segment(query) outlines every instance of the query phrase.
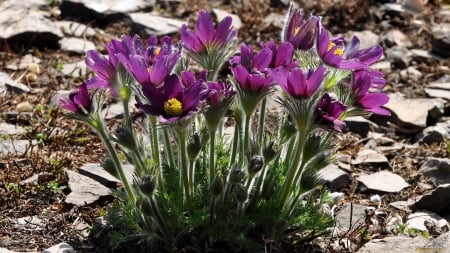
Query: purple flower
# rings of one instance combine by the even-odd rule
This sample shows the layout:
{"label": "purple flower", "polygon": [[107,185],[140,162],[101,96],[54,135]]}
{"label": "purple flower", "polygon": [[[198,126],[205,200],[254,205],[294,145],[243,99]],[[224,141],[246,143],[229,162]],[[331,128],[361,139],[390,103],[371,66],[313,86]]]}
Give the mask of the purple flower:
{"label": "purple flower", "polygon": [[263,73],[258,72],[254,72],[250,73],[244,66],[239,65],[231,69],[238,84],[240,89],[246,92],[263,93],[267,91],[272,85],[272,78]]}
{"label": "purple flower", "polygon": [[65,109],[70,111],[76,114],[82,115],[86,115],[91,111],[92,107],[92,100],[91,96],[88,91],[86,83],[82,83],[77,89],[76,91],[70,93],[68,98],[61,98],[60,101],[60,106]]}
{"label": "purple flower", "polygon": [[385,93],[377,92],[369,93],[369,89],[372,87],[371,81],[371,77],[369,73],[365,71],[357,71],[354,73],[354,77],[352,85],[352,92],[355,100],[358,106],[362,107],[365,111],[374,113],[382,115],[390,115],[389,111],[381,107],[381,106],[385,104],[389,101],[389,97]]}
{"label": "purple flower", "polygon": [[276,68],[281,66],[285,67],[289,70],[297,66],[297,62],[293,62],[293,58],[294,48],[292,44],[288,42],[284,42],[279,45],[279,47],[274,41],[270,41],[266,43],[260,43],[264,50],[266,47],[272,51],[272,57],[271,61],[269,65],[269,68]]}
{"label": "purple flower", "polygon": [[232,20],[233,19],[229,16],[225,18],[215,27],[211,17],[209,13],[203,10],[199,12],[199,16],[196,25],[196,31],[192,31],[188,29],[186,25],[183,25],[181,29],[181,39],[183,43],[183,47],[189,51],[197,53],[200,53],[206,50],[221,50],[235,37],[237,32],[231,26]]}
{"label": "purple flower", "polygon": [[246,68],[248,72],[254,72],[252,71],[262,72],[266,71],[266,67],[267,69],[271,63],[273,54],[272,50],[268,47],[264,48],[256,54],[254,54],[252,46],[244,44],[240,45],[240,55],[235,56],[230,59],[230,65],[235,66],[240,65]]}
{"label": "purple flower", "polygon": [[319,33],[316,48],[319,55],[325,64],[329,65],[336,68],[348,70],[365,69],[378,60],[384,54],[381,46],[377,45],[367,49],[359,50],[359,40],[355,35],[347,45],[345,45],[342,37],[331,39],[330,40],[328,32],[323,26],[319,26]]}
{"label": "purple flower", "polygon": [[208,94],[207,99],[206,99],[210,106],[215,107],[219,106],[222,102],[231,98],[235,93],[235,91],[233,91],[231,83],[218,81],[219,82],[208,82],[207,84],[208,90]]}
{"label": "purple flower", "polygon": [[338,132],[343,132],[346,127],[345,123],[339,119],[343,114],[346,111],[347,107],[343,104],[336,100],[332,99],[328,93],[324,93],[323,97],[319,101],[316,106],[316,110],[315,112],[316,116],[316,120],[318,124],[329,127],[333,129]]}
{"label": "purple flower", "polygon": [[203,99],[206,94],[206,88],[203,84],[203,80],[199,80],[187,86],[183,83],[179,76],[173,74],[166,77],[164,81],[164,85],[160,88],[156,88],[154,85],[148,84],[142,85],[142,93],[149,102],[149,104],[144,104],[138,98],[136,107],[142,110],[146,114],[158,116],[160,121],[164,123],[172,123],[187,118],[197,111],[201,100]]}
{"label": "purple flower", "polygon": [[287,21],[282,31],[283,41],[289,42],[293,45],[295,49],[304,50],[308,50],[312,48],[316,39],[319,20],[319,17],[312,16],[306,19],[303,13],[299,9],[295,8],[291,5],[289,9]]}
{"label": "purple flower", "polygon": [[294,98],[308,98],[314,95],[320,86],[325,76],[325,67],[321,65],[315,70],[310,70],[305,72],[299,68],[295,68],[290,71],[283,67],[281,67],[274,69],[269,69],[268,71],[271,75],[274,81],[282,87],[284,91]]}

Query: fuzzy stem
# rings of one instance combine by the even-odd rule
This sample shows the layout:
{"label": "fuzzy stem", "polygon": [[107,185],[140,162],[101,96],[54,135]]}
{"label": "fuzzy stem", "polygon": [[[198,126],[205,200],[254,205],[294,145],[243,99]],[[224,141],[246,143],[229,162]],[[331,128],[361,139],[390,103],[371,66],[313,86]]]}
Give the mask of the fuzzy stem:
{"label": "fuzzy stem", "polygon": [[215,176],[215,134],[216,134],[214,129],[214,132],[211,128],[209,135],[210,139],[209,148],[209,177],[210,189],[211,189]]}
{"label": "fuzzy stem", "polygon": [[235,162],[238,146],[238,145],[240,138],[240,126],[236,122],[234,132],[233,141],[231,149],[231,153],[228,167],[231,168],[233,164],[234,160]]}
{"label": "fuzzy stem", "polygon": [[172,239],[169,232],[168,233],[167,227],[162,216],[156,201],[155,200],[153,196],[149,198],[149,203],[154,215],[153,215],[164,238],[165,242],[170,242],[167,244],[171,245],[172,243]]}
{"label": "fuzzy stem", "polygon": [[186,134],[185,129],[177,129],[176,131],[179,141],[179,155],[180,167],[179,165],[180,173],[180,186],[181,190],[184,187],[185,198],[186,202],[187,209],[191,209],[190,185],[189,181],[188,172],[188,164],[187,151]]}
{"label": "fuzzy stem", "polygon": [[261,103],[259,118],[258,138],[258,142],[262,147],[263,143],[263,139],[265,120],[265,113],[267,100],[268,99],[264,98]]}
{"label": "fuzzy stem", "polygon": [[149,116],[150,122],[151,139],[153,148],[152,150],[153,152],[153,158],[156,164],[160,167],[160,157],[159,150],[158,133],[156,123],[157,125],[156,118],[157,117],[152,116],[150,118]]}
{"label": "fuzzy stem", "polygon": [[175,167],[175,162],[172,149],[171,143],[169,137],[168,130],[166,129],[164,129],[163,133],[165,148],[167,155],[168,159],[168,163],[171,168]]}
{"label": "fuzzy stem", "polygon": [[[251,114],[247,114],[245,115],[244,128],[244,133],[243,146],[243,150],[244,152],[248,152],[249,145],[250,139],[250,133],[249,128],[250,130],[250,124]],[[243,156],[246,154],[240,154]]]}

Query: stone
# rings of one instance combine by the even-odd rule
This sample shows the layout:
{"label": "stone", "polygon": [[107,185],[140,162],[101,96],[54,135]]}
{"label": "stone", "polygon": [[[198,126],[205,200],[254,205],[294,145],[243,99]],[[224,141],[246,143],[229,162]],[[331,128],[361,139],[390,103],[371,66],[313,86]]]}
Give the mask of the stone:
{"label": "stone", "polygon": [[375,239],[371,240],[362,246],[356,253],[375,253],[386,252],[405,253],[418,252],[415,250],[422,247],[429,241],[423,237],[419,236],[414,237],[402,236],[396,236],[392,237],[386,237],[382,239]]}
{"label": "stone", "polygon": [[442,98],[448,101],[450,101],[450,90],[439,89],[433,88],[424,88],[425,94],[429,97],[438,98]]}
{"label": "stone", "polygon": [[390,47],[397,46],[401,47],[408,48],[412,46],[412,42],[410,40],[404,33],[397,29],[394,29],[390,30],[385,34],[381,37],[380,41],[384,46],[389,48]]}
{"label": "stone", "polygon": [[426,244],[425,244],[424,248],[427,249],[434,249],[436,253],[437,252],[445,252],[447,249],[447,252],[450,251],[450,232],[445,232],[447,233],[442,234],[436,238]]}
{"label": "stone", "polygon": [[0,122],[0,136],[3,135],[21,135],[26,133],[26,131],[23,127],[19,126],[16,124],[11,124],[3,122]]}
{"label": "stone", "polygon": [[15,70],[20,70],[29,69],[31,64],[39,64],[41,61],[42,60],[38,58],[31,54],[27,54],[22,57],[18,59],[14,59],[12,63],[9,63],[6,67],[7,69],[17,71]]}
{"label": "stone", "polygon": [[377,45],[379,40],[379,36],[373,32],[369,30],[366,30],[362,31],[352,31],[345,35],[348,40],[350,40],[352,36],[356,36],[360,40],[360,44],[359,48],[361,49],[365,49]]}
{"label": "stone", "polygon": [[409,65],[410,58],[408,56],[409,50],[406,48],[398,46],[395,46],[384,50],[385,58],[386,56],[385,61],[387,61],[398,68],[404,69],[405,68]]}
{"label": "stone", "polygon": [[71,91],[72,90],[58,90],[51,98],[49,103],[49,107],[54,108],[60,107],[59,106],[61,97],[62,98],[68,98]]}
{"label": "stone", "polygon": [[400,71],[400,75],[403,79],[407,79],[410,78],[418,80],[419,79],[423,76],[422,72],[421,72],[414,67],[412,66],[411,66],[406,69]]}
{"label": "stone", "polygon": [[370,149],[361,149],[363,150],[359,151],[355,159],[351,162],[353,165],[366,164],[374,164],[389,165],[389,161],[388,161],[387,157],[382,154]]}
{"label": "stone", "polygon": [[265,20],[263,21],[266,26],[271,26],[271,25],[275,27],[280,28],[282,29],[284,26],[283,20],[285,19],[285,16],[281,14],[275,13],[271,13],[263,19]]}
{"label": "stone", "polygon": [[407,201],[397,201],[389,203],[389,206],[393,207],[399,210],[409,213],[413,212],[412,211],[409,207],[409,206],[411,203]]}
{"label": "stone", "polygon": [[90,178],[73,171],[67,170],[66,171],[68,179],[68,185],[71,191],[67,196],[65,202],[71,204],[78,206],[83,206],[97,201],[100,197],[109,196],[112,194],[111,190],[98,182]]}
{"label": "stone", "polygon": [[420,143],[430,144],[435,143],[440,143],[444,141],[445,140],[450,138],[450,121],[445,121],[447,122],[440,122],[436,123],[436,125],[425,128],[423,131],[417,134],[415,139]]}
{"label": "stone", "polygon": [[80,61],[71,63],[67,63],[63,64],[63,67],[61,71],[65,76],[75,77],[74,78],[82,77],[86,76],[87,72],[87,67],[84,60],[82,60]]}
{"label": "stone", "polygon": [[410,207],[414,210],[425,209],[434,212],[438,214],[447,214],[450,210],[450,202],[448,201],[450,198],[450,184],[441,184],[432,191],[426,194],[419,197]]}
{"label": "stone", "polygon": [[61,11],[63,16],[66,11],[70,11],[71,7],[75,12],[85,12],[89,14],[93,12],[99,15],[102,14],[110,15],[108,14],[127,13],[134,12],[152,7],[154,6],[156,0],[98,0],[94,1],[88,0],[63,0],[61,4]]}
{"label": "stone", "polygon": [[69,38],[64,38],[60,40],[60,46],[62,50],[79,54],[83,54],[90,50],[95,50],[96,48],[93,42],[80,38],[71,37]]}
{"label": "stone", "polygon": [[446,158],[427,157],[422,165],[418,171],[418,174],[422,174],[423,175],[432,182],[436,185],[443,184],[450,184],[450,159]]}
{"label": "stone", "polygon": [[354,116],[350,117],[346,117],[344,121],[345,121],[347,129],[348,130],[354,133],[358,134],[362,137],[366,137],[369,132],[374,124],[374,123],[361,116]]}
{"label": "stone", "polygon": [[365,224],[366,211],[367,207],[365,206],[359,205],[357,204],[345,203],[337,213],[335,218],[336,220],[336,226],[340,229],[338,230],[352,231],[356,228],[357,228]]}
{"label": "stone", "polygon": [[120,180],[110,174],[105,170],[102,168],[100,164],[96,163],[88,163],[78,168],[78,172],[82,175],[88,176],[89,177],[99,182],[105,186],[109,188],[117,188],[117,184],[120,183]]}
{"label": "stone", "polygon": [[441,24],[437,24],[433,26],[432,31],[432,36],[431,41],[432,51],[441,56],[446,58],[450,57],[450,23],[443,23]]}
{"label": "stone", "polygon": [[42,251],[42,253],[73,253],[77,252],[73,249],[73,247],[66,243],[62,242],[63,243],[60,243]]}
{"label": "stone", "polygon": [[350,182],[350,178],[348,174],[342,170],[336,165],[332,164],[330,164],[322,169],[318,172],[318,176],[325,184],[331,191],[335,191],[349,184]]}
{"label": "stone", "polygon": [[18,218],[12,222],[14,223],[16,227],[19,227],[23,229],[30,230],[34,230],[38,231],[43,230],[44,226],[45,226],[44,221],[40,218],[36,216],[28,216],[26,217]]}
{"label": "stone", "polygon": [[0,72],[0,95],[3,96],[5,95],[6,91],[11,91],[17,93],[29,92],[30,89],[26,86],[12,79],[11,78],[9,74],[2,72]]}
{"label": "stone", "polygon": [[400,176],[391,172],[387,171],[380,171],[369,175],[365,174],[360,175],[357,179],[359,183],[359,189],[363,192],[368,191],[375,192],[392,193],[399,192],[410,185]]}
{"label": "stone", "polygon": [[229,16],[232,18],[232,26],[237,30],[239,30],[242,26],[242,22],[239,16],[217,8],[213,8],[212,11],[216,16],[217,17],[217,21],[219,22],[226,17]]}
{"label": "stone", "polygon": [[72,37],[81,37],[79,38],[85,37],[89,38],[94,37],[96,33],[95,29],[89,27],[84,24],[73,21],[68,21],[64,20],[62,21],[56,21],[55,24],[61,30],[64,35]]}
{"label": "stone", "polygon": [[6,155],[10,153],[14,154],[14,153],[20,156],[24,155],[28,149],[28,147],[30,143],[30,141],[26,140],[13,140],[10,139],[6,140],[0,140],[0,155],[2,156]]}
{"label": "stone", "polygon": [[137,13],[130,13],[129,15],[133,23],[133,30],[137,33],[147,36],[151,35],[158,36],[166,35],[176,33],[180,31],[181,27],[184,23],[183,21],[162,17],[156,14],[144,12]]}
{"label": "stone", "polygon": [[383,71],[390,72],[392,70],[391,63],[388,61],[384,61],[384,60],[375,63],[371,65],[371,69]]}
{"label": "stone", "polygon": [[426,211],[419,211],[421,212],[416,212],[409,215],[408,216],[406,224],[406,227],[416,229],[422,231],[427,231],[431,234],[436,234],[432,232],[441,231],[448,231],[450,228],[448,223],[445,219],[434,213]]}

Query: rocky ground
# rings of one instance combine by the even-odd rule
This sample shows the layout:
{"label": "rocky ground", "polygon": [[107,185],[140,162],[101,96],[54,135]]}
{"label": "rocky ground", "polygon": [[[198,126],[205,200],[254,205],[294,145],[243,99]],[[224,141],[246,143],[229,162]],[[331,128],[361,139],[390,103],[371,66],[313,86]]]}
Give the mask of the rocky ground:
{"label": "rocky ground", "polygon": [[[117,181],[102,172],[97,164],[105,154],[101,142],[84,125],[67,119],[57,107],[58,98],[65,95],[89,75],[83,61],[83,53],[91,49],[104,50],[105,42],[124,33],[138,33],[142,35],[176,34],[182,23],[193,22],[198,9],[210,9],[219,19],[228,14],[234,14],[233,24],[238,28],[240,41],[253,44],[270,39],[278,39],[287,7],[287,1],[268,0],[214,1],[201,0],[159,1],[96,1],[97,5],[87,0],[34,0],[20,1],[4,0],[0,5],[0,162],[0,252],[99,252],[103,233],[91,230],[93,225],[103,223],[101,218],[113,201],[111,190],[118,187]],[[384,72],[388,81],[386,92],[392,97],[386,107],[393,113],[391,117],[352,118],[347,121],[349,131],[338,138],[339,146],[337,163],[321,171],[325,183],[333,193],[336,203],[331,212],[336,216],[336,227],[330,238],[323,238],[315,242],[322,252],[450,252],[450,106],[450,3],[446,1],[407,0],[403,1],[337,1],[296,1],[306,12],[323,16],[323,21],[333,34],[358,35],[364,47],[379,43],[385,48],[385,58],[373,67]],[[112,103],[105,112],[109,125],[120,120],[121,111]]]}

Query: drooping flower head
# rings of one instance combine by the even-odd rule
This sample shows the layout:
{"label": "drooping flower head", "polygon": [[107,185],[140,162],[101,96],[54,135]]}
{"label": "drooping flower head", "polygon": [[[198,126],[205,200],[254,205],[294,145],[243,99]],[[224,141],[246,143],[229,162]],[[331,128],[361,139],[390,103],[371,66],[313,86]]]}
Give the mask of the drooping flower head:
{"label": "drooping flower head", "polygon": [[272,52],[272,58],[268,67],[271,68],[275,68],[283,66],[289,70],[299,65],[298,64],[297,62],[293,60],[294,50],[294,48],[292,44],[288,42],[284,42],[279,45],[273,41],[272,40],[266,43],[261,42],[261,47],[264,49],[269,48]]}
{"label": "drooping flower head", "polygon": [[146,84],[142,86],[142,92],[145,98],[150,103],[145,103],[138,98],[136,107],[142,110],[146,114],[158,116],[160,122],[165,123],[170,123],[189,118],[194,113],[198,110],[200,102],[206,94],[206,88],[203,84],[203,80],[198,80],[189,85],[185,85],[184,80],[175,74],[165,77],[164,84],[160,89],[150,84]]}
{"label": "drooping flower head", "polygon": [[272,77],[274,81],[280,85],[285,92],[294,98],[308,98],[312,96],[316,93],[325,77],[325,67],[321,65],[317,69],[313,70],[304,71],[298,67],[293,69],[290,71],[283,67],[280,67],[272,70],[268,70]]}
{"label": "drooping flower head", "polygon": [[339,118],[346,112],[347,106],[336,100],[332,98],[328,93],[324,93],[324,94],[317,104],[316,106],[315,115],[316,123],[320,125],[334,130],[338,132],[343,132],[346,127],[345,123]]}
{"label": "drooping flower head", "polygon": [[319,25],[319,32],[316,46],[318,54],[324,63],[332,67],[345,70],[367,69],[371,64],[379,60],[383,53],[381,46],[377,45],[363,50],[359,50],[359,40],[355,35],[346,46],[342,37],[330,39],[328,30],[321,25]]}
{"label": "drooping flower head", "polygon": [[306,18],[302,11],[296,8],[291,5],[287,17],[286,24],[283,29],[282,34],[283,41],[291,43],[295,49],[306,51],[312,48],[316,39],[319,20],[319,17],[311,16]]}
{"label": "drooping flower head", "polygon": [[87,116],[91,111],[93,106],[92,105],[92,99],[91,95],[88,90],[87,85],[86,83],[82,83],[77,89],[76,91],[70,93],[68,98],[61,98],[60,100],[60,104],[61,108],[68,110],[75,114],[77,114],[83,116]]}
{"label": "drooping flower head", "polygon": [[361,71],[355,71],[351,86],[352,94],[352,98],[355,104],[354,106],[358,107],[362,109],[367,112],[372,113],[383,115],[390,115],[390,112],[382,107],[384,105],[389,101],[389,97],[385,93],[377,92],[368,92],[372,86],[370,72],[363,70]]}

